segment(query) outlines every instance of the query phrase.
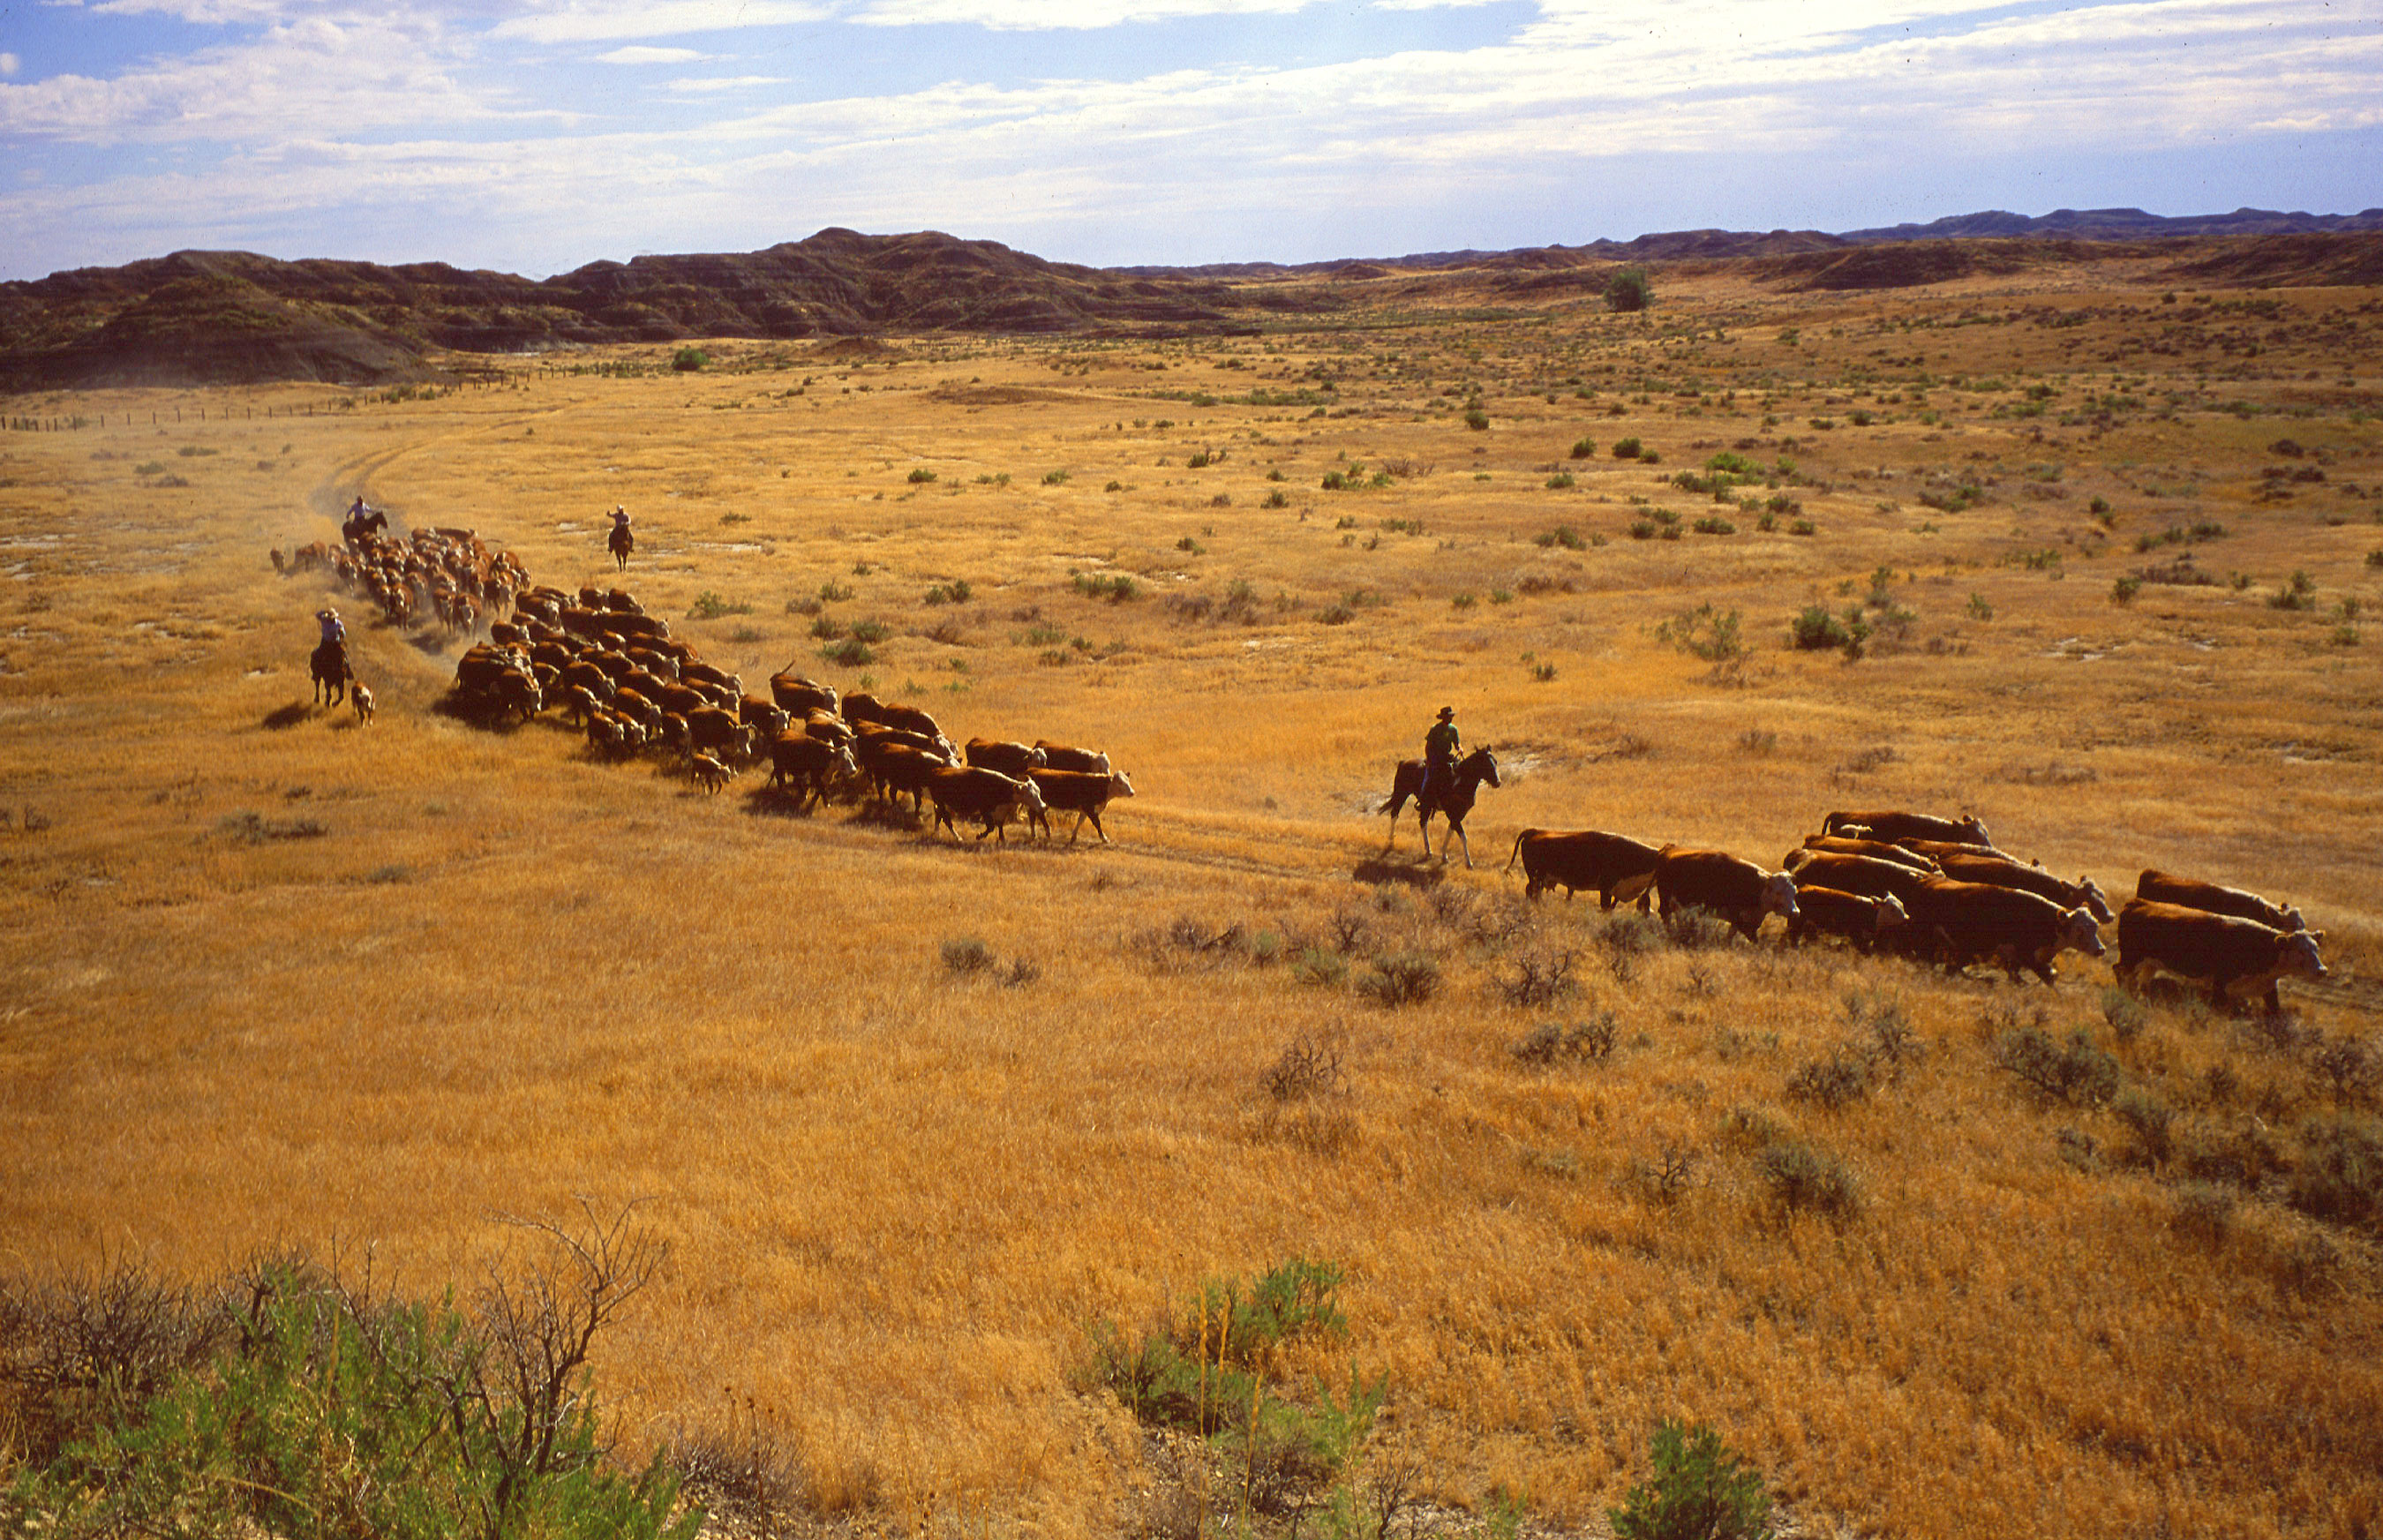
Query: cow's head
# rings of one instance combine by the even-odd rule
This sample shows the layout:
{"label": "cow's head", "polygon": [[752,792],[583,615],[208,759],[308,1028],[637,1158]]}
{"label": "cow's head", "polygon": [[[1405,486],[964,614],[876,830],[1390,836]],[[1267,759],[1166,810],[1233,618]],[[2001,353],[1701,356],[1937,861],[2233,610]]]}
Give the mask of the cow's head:
{"label": "cow's head", "polygon": [[1031,768],[1048,768],[1048,755],[1046,750],[1039,746],[1029,748],[1026,758],[1026,764]]}
{"label": "cow's head", "polygon": [[1899,898],[1892,893],[1873,902],[1873,914],[1876,930],[1881,932],[1908,922],[1910,918]]}
{"label": "cow's head", "polygon": [[1045,802],[1039,788],[1031,781],[1019,782],[1019,803],[1031,813],[1039,815],[1046,811]]}
{"label": "cow's head", "polygon": [[1799,913],[1797,899],[1797,888],[1793,877],[1785,872],[1764,873],[1760,907],[1764,914],[1775,913],[1792,918]]}
{"label": "cow's head", "polygon": [[1136,793],[1127,775],[1120,771],[1112,771],[1109,776],[1110,795],[1114,796],[1133,797]]}
{"label": "cow's head", "polygon": [[859,772],[854,756],[848,746],[840,745],[835,746],[835,751],[830,766],[830,771],[846,778],[857,778]]}
{"label": "cow's head", "polygon": [[2325,933],[2303,930],[2286,933],[2279,940],[2278,960],[2283,973],[2312,979],[2323,979],[2328,971],[2317,950]]}
{"label": "cow's head", "polygon": [[1974,843],[1991,847],[1994,842],[1980,819],[1974,815],[1965,815],[1960,821],[1960,826],[1968,832]]}
{"label": "cow's head", "polygon": [[2099,957],[2105,955],[2106,948],[2101,939],[2096,922],[2090,910],[2081,906],[2065,912],[2061,919],[2060,946],[2077,950],[2089,956]]}
{"label": "cow's head", "polygon": [[2296,907],[2287,907],[2281,911],[2282,925],[2278,928],[2289,931],[2304,931],[2306,928],[2304,920],[2300,910]]}
{"label": "cow's head", "polygon": [[2107,903],[2105,894],[2091,878],[2080,878],[2078,884],[2082,906],[2091,912],[2097,922],[2104,924],[2112,923],[2116,917]]}

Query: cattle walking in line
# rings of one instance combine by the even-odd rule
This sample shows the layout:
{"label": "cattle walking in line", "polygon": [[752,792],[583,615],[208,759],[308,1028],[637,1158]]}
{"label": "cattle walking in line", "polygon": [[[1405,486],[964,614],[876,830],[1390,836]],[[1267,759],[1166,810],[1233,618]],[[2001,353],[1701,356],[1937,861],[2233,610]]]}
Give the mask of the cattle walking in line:
{"label": "cattle walking in line", "polygon": [[2258,997],[2271,1016],[2280,1012],[2278,981],[2286,975],[2319,980],[2328,974],[2318,950],[2324,931],[2284,930],[2250,919],[2184,906],[2136,898],[2129,901],[2118,916],[2119,949],[2118,977],[2128,987],[2141,992],[2156,974],[2168,973],[2204,989],[2211,1007],[2229,1006]]}
{"label": "cattle walking in line", "polygon": [[1031,820],[1044,811],[1043,800],[1036,786],[982,768],[942,766],[928,772],[925,789],[936,807],[936,828],[950,828],[956,841],[960,837],[956,819],[962,816],[979,820],[982,826],[977,839],[997,834],[1006,844],[1006,825],[1013,817]]}
{"label": "cattle walking in line", "polygon": [[1621,835],[1595,831],[1567,832],[1527,829],[1518,835],[1505,870],[1520,860],[1526,877],[1525,896],[1535,899],[1550,888],[1562,886],[1569,900],[1578,890],[1595,889],[1599,893],[1602,912],[1611,912],[1618,904],[1636,903],[1642,914],[1650,908],[1655,872],[1661,853],[1659,846]]}
{"label": "cattle walking in line", "polygon": [[1969,815],[1957,821],[1903,810],[1832,811],[1823,820],[1822,833],[1833,836],[1859,837],[1899,843],[1908,838],[1931,840],[1989,847],[1993,843],[1981,820]]}
{"label": "cattle walking in line", "polygon": [[967,764],[998,770],[1014,778],[1023,779],[1032,770],[1049,769],[1047,750],[1013,741],[997,741],[971,737],[964,746]]}
{"label": "cattle walking in line", "polygon": [[2031,970],[2049,987],[2056,987],[2056,956],[2069,948],[2098,958],[2106,952],[2091,912],[2081,906],[2066,908],[2050,899],[2016,888],[1933,877],[1924,881],[1918,896],[1908,903],[1921,948],[1932,944],[1947,970],[1957,970],[1976,962],[1997,964],[2016,984],[2021,968]]}
{"label": "cattle walking in line", "polygon": [[1775,913],[1792,920],[1798,912],[1797,881],[1787,873],[1768,871],[1755,863],[1714,850],[1666,845],[1661,850],[1655,877],[1660,913],[1668,919],[1682,907],[1693,906],[1717,912],[1749,942],[1755,940],[1764,917]]}
{"label": "cattle walking in line", "polygon": [[2298,908],[2278,906],[2254,893],[2146,869],[2140,876],[2135,897],[2150,902],[2178,905],[2212,913],[2251,920],[2281,931],[2302,930],[2307,928]]}
{"label": "cattle walking in line", "polygon": [[796,730],[780,733],[771,744],[772,774],[764,789],[787,789],[795,793],[796,811],[804,811],[824,801],[831,782],[837,777],[854,778],[859,773],[851,751]]}
{"label": "cattle walking in line", "polygon": [[1093,773],[1034,769],[1024,777],[1041,795],[1043,805],[1031,815],[1029,821],[1049,838],[1048,811],[1068,811],[1079,815],[1068,843],[1074,844],[1087,819],[1104,844],[1110,843],[1100,818],[1112,797],[1136,795],[1130,780],[1123,772]]}
{"label": "cattle walking in line", "polygon": [[[1792,870],[1813,854],[1856,855],[1891,861],[1912,867],[1928,874],[1938,874],[1942,869],[1931,856],[1900,844],[1883,841],[1824,835],[1807,836],[1798,851],[1791,852],[1783,861],[1783,868]],[[1964,851],[1981,847],[1961,846]]]}
{"label": "cattle walking in line", "polygon": [[2082,877],[2075,883],[2066,882],[2039,867],[2024,865],[2002,856],[1980,855],[1965,856],[1947,853],[1940,861],[1943,875],[1962,881],[1982,882],[2033,893],[2067,909],[2081,906],[2090,912],[2097,923],[2111,923],[2116,917],[2100,887],[2088,877]]}
{"label": "cattle walking in line", "polygon": [[1104,750],[1090,750],[1038,739],[1032,746],[1044,755],[1043,768],[1081,773],[1105,775],[1110,773],[1113,768],[1108,754]]}
{"label": "cattle walking in line", "polygon": [[1882,898],[1859,896],[1822,886],[1797,886],[1796,914],[1789,919],[1785,941],[1798,946],[1814,933],[1837,935],[1848,941],[1861,953],[1869,955],[1891,931],[1907,924],[1910,917],[1900,900],[1891,894]]}
{"label": "cattle walking in line", "polygon": [[1466,868],[1473,868],[1464,821],[1474,807],[1480,785],[1500,786],[1498,767],[1492,751],[1487,745],[1458,761],[1445,786],[1434,783],[1428,795],[1424,795],[1425,765],[1420,759],[1402,760],[1396,769],[1391,795],[1381,809],[1390,818],[1390,832],[1385,849],[1394,845],[1397,819],[1410,797],[1414,800],[1426,858],[1431,855],[1427,830],[1434,815],[1447,819],[1448,832],[1443,839],[1440,859],[1445,863],[1447,840],[1451,836],[1463,844]]}

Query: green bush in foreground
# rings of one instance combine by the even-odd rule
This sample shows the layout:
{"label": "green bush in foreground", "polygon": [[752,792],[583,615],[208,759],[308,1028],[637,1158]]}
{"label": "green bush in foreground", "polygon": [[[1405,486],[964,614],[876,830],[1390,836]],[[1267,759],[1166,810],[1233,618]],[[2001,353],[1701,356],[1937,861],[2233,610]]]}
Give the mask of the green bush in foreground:
{"label": "green bush in foreground", "polygon": [[678,1486],[660,1454],[635,1476],[607,1467],[586,1359],[588,1342],[660,1264],[660,1246],[617,1221],[577,1236],[552,1229],[571,1260],[521,1278],[490,1278],[473,1311],[375,1294],[369,1284],[293,1261],[267,1263],[224,1292],[221,1347],[171,1374],[155,1393],[90,1423],[44,1462],[20,1471],[4,1502],[52,1537],[238,1534],[490,1540],[690,1540],[704,1517],[698,1509],[673,1516]]}
{"label": "green bush in foreground", "polygon": [[1654,1472],[1648,1481],[1630,1489],[1622,1507],[1608,1510],[1618,1540],[1765,1540],[1774,1533],[1770,1500],[1759,1475],[1726,1448],[1717,1433],[1706,1426],[1666,1420],[1652,1437]]}

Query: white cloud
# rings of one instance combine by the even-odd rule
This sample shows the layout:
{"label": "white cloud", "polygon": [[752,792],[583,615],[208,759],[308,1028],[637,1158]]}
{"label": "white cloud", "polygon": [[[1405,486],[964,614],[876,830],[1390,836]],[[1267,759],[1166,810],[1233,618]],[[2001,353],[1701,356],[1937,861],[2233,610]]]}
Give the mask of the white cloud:
{"label": "white cloud", "polygon": [[786,78],[767,76],[743,76],[729,78],[676,79],[670,81],[667,88],[673,92],[698,93],[730,91],[789,83]]}
{"label": "white cloud", "polygon": [[1292,13],[1305,9],[1315,0],[1113,0],[1100,5],[1084,0],[870,0],[851,19],[864,24],[888,26],[969,24],[997,31],[1088,30],[1192,17]]}
{"label": "white cloud", "polygon": [[0,77],[13,77],[19,72],[20,62],[19,56],[13,53],[0,53]]}
{"label": "white cloud", "polygon": [[699,61],[711,56],[692,49],[629,44],[597,56],[599,62],[620,65],[675,64]]}
{"label": "white cloud", "polygon": [[372,129],[437,119],[456,122],[500,116],[493,105],[463,90],[451,73],[462,53],[434,23],[316,18],[273,27],[251,41],[205,48],[182,57],[148,61],[109,80],[66,73],[22,86],[0,85],[0,132],[88,142],[237,141],[280,135],[302,126]]}
{"label": "white cloud", "polygon": [[661,0],[648,4],[634,0],[567,0],[562,6],[543,7],[500,22],[490,32],[496,38],[518,38],[547,43],[672,35],[828,20],[833,12],[811,0]]}

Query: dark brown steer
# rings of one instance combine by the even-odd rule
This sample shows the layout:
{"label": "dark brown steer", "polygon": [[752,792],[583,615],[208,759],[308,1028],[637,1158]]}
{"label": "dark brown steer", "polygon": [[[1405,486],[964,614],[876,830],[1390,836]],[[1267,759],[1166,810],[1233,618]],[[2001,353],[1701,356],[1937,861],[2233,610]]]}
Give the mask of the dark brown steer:
{"label": "dark brown steer", "polygon": [[1072,844],[1088,818],[1103,843],[1110,843],[1101,823],[1101,814],[1114,796],[1133,797],[1136,794],[1128,777],[1122,772],[1096,774],[1061,770],[1033,770],[1025,777],[1041,795],[1044,808],[1031,815],[1031,822],[1049,836],[1047,811],[1073,812],[1079,815],[1069,839]]}
{"label": "dark brown steer", "polygon": [[2116,918],[2100,888],[2089,878],[2081,878],[2075,883],[2066,882],[2039,867],[2025,865],[2004,857],[1982,855],[1963,856],[1947,853],[1940,862],[1944,875],[1960,881],[1982,882],[2033,893],[2066,908],[2085,907],[2098,923],[2108,923]]}
{"label": "dark brown steer", "polygon": [[2317,950],[2325,932],[2302,930],[2286,931],[2249,919],[2138,898],[2129,902],[2119,913],[2119,978],[2139,992],[2158,971],[2169,973],[2204,988],[2212,1007],[2259,996],[2271,1015],[2280,1010],[2277,981],[2284,975],[2320,979],[2328,972]]}
{"label": "dark brown steer", "polygon": [[2019,889],[1939,878],[1927,880],[1916,898],[1907,900],[1916,932],[1936,946],[1946,968],[1958,969],[1979,960],[2000,965],[2014,983],[2022,967],[2033,971],[2048,987],[2057,987],[2054,960],[2060,951],[2072,948],[2096,957],[2105,952],[2091,912],[2080,906],[2066,908],[2049,899]]}
{"label": "dark brown steer", "polygon": [[771,744],[772,772],[767,786],[792,789],[798,812],[824,800],[830,781],[837,775],[857,776],[858,769],[849,750],[793,730],[778,735]]}
{"label": "dark brown steer", "polygon": [[1909,866],[1932,875],[1939,873],[1938,864],[1931,856],[1889,842],[1823,835],[1812,835],[1806,838],[1798,851],[1790,853],[1782,866],[1791,870],[1812,854],[1832,854],[1862,856]]}
{"label": "dark brown steer", "polygon": [[936,828],[950,828],[957,842],[959,836],[956,819],[963,816],[982,822],[979,840],[996,833],[1006,844],[1006,823],[1014,817],[1034,818],[1044,810],[1042,795],[1031,782],[1021,782],[982,768],[943,767],[928,772],[926,792],[936,807]]}
{"label": "dark brown steer", "polygon": [[1534,898],[1550,888],[1563,886],[1568,899],[1583,889],[1598,890],[1601,909],[1610,913],[1618,904],[1635,902],[1644,913],[1651,905],[1653,881],[1661,852],[1658,846],[1617,834],[1595,831],[1567,832],[1530,829],[1518,835],[1507,869],[1519,858],[1526,875],[1526,896]]}
{"label": "dark brown steer", "polygon": [[1815,853],[1796,866],[1792,878],[1797,889],[1827,888],[1873,898],[1897,897],[1908,910],[1917,891],[1931,879],[1930,874],[1907,865],[1865,856]]}
{"label": "dark brown steer", "polygon": [[1109,774],[1113,767],[1105,751],[1092,751],[1038,739],[1033,746],[1046,754],[1045,768],[1084,773]]}
{"label": "dark brown steer", "polygon": [[1666,845],[1661,850],[1654,880],[1659,895],[1659,911],[1667,918],[1684,906],[1698,906],[1720,914],[1747,941],[1754,941],[1765,916],[1775,912],[1792,919],[1797,912],[1796,881],[1786,873],[1767,871],[1755,863],[1717,851]]}
{"label": "dark brown steer", "polygon": [[1823,821],[1822,833],[1846,837],[1859,837],[1898,843],[1908,838],[1934,840],[1983,846],[1993,844],[1982,824],[1973,816],[1966,816],[1958,821],[1908,811],[1878,809],[1831,812]]}
{"label": "dark brown steer", "polygon": [[2280,906],[2251,892],[2146,869],[2140,876],[2136,897],[2150,902],[2179,906],[2250,920],[2287,933],[2307,928],[2298,908]]}
{"label": "dark brown steer", "polygon": [[1015,778],[1025,778],[1031,770],[1048,768],[1047,752],[1019,742],[988,740],[971,737],[964,747],[967,764],[994,770]]}
{"label": "dark brown steer", "polygon": [[1841,935],[1865,955],[1871,953],[1888,930],[1906,924],[1909,917],[1901,902],[1891,894],[1882,898],[1866,897],[1820,886],[1799,886],[1797,896],[1797,913],[1789,921],[1786,940],[1792,944],[1801,944],[1808,936],[1817,933]]}

